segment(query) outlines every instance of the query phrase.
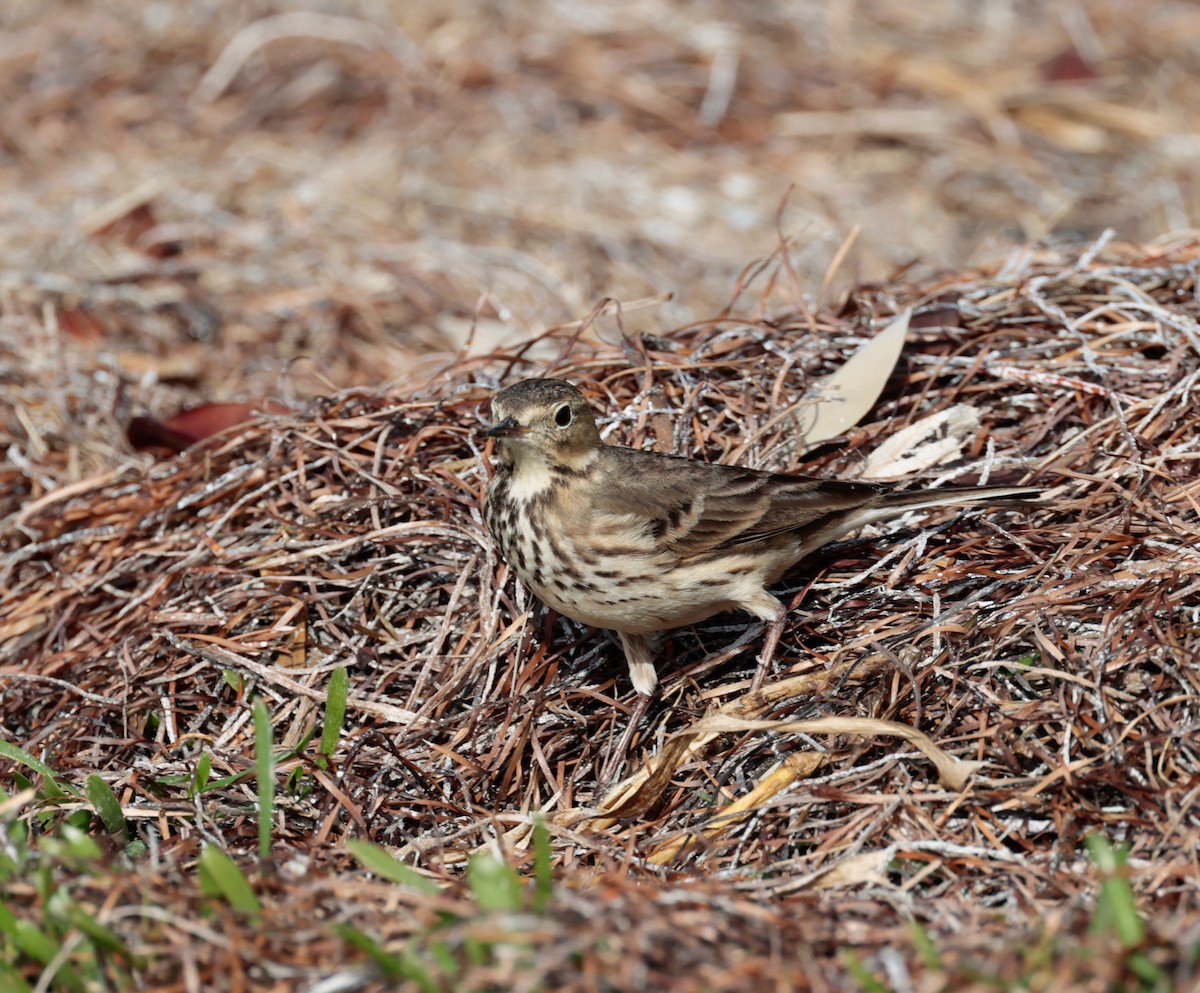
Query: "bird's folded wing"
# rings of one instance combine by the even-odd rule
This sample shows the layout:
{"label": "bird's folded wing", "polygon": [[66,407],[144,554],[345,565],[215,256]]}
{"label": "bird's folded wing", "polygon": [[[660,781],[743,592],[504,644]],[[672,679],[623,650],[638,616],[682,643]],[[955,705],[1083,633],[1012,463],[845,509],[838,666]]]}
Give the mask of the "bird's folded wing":
{"label": "bird's folded wing", "polygon": [[603,449],[605,486],[593,489],[591,512],[598,515],[627,517],[631,525],[646,530],[658,546],[686,559],[800,530],[874,500],[879,490],[870,484],[780,475],[613,447]]}

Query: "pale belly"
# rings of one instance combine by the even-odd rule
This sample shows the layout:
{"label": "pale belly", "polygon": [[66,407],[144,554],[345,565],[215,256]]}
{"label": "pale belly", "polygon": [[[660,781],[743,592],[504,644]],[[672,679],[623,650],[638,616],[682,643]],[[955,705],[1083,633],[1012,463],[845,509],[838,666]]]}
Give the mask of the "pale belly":
{"label": "pale belly", "polygon": [[735,609],[761,592],[762,586],[747,576],[714,578],[710,567],[677,568],[664,572],[630,573],[623,563],[601,563],[598,570],[608,572],[618,571],[605,568],[605,564],[622,565],[619,579],[564,580],[536,583],[524,576],[526,583],[543,601],[563,615],[590,625],[635,634],[648,634],[698,622],[723,611]]}

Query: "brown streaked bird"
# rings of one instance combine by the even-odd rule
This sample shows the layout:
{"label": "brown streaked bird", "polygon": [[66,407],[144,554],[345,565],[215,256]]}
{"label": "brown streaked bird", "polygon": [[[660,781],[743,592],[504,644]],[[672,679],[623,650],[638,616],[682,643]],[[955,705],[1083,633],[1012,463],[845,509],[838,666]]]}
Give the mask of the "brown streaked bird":
{"label": "brown streaked bird", "polygon": [[492,403],[494,425],[485,433],[497,441],[498,466],[486,494],[485,517],[502,556],[541,600],[568,618],[619,633],[635,690],[646,698],[658,684],[653,659],[655,634],[738,608],[766,622],[764,645],[752,686],[758,688],[767,674],[784,625],[786,608],[766,589],[806,555],[860,527],[914,510],[1039,495],[1037,488],[1005,486],[965,487],[899,492],[874,484],[759,471],[604,444],[586,399],[575,386],[559,379],[533,379],[516,383],[497,394]]}

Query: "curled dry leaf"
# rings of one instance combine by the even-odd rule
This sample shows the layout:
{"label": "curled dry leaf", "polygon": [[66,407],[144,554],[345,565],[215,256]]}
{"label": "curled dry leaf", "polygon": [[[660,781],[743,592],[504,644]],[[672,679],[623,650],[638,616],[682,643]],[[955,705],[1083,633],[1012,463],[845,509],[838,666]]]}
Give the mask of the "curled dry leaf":
{"label": "curled dry leaf", "polygon": [[938,411],[891,435],[870,452],[860,477],[867,480],[886,481],[906,478],[926,469],[961,458],[964,440],[977,432],[981,423],[978,411],[964,403]]}

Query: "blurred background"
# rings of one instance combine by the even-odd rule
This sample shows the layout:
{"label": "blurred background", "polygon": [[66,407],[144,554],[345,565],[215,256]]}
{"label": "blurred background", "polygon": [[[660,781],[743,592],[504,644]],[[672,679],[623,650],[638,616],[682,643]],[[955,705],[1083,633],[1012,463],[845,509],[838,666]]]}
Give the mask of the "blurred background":
{"label": "blurred background", "polygon": [[67,365],[88,372],[98,419],[187,400],[306,395],[425,374],[470,342],[476,352],[585,316],[606,296],[624,302],[626,327],[656,332],[721,313],[746,267],[790,243],[790,270],[766,302],[787,308],[803,293],[835,301],[838,287],[965,267],[1050,235],[1086,241],[1111,226],[1121,239],[1148,240],[1196,226],[1200,191],[1200,6],[1188,1],[810,0],[744,3],[633,1],[621,3],[356,0],[300,4],[203,0],[6,0],[0,10],[0,360],[14,397]]}

